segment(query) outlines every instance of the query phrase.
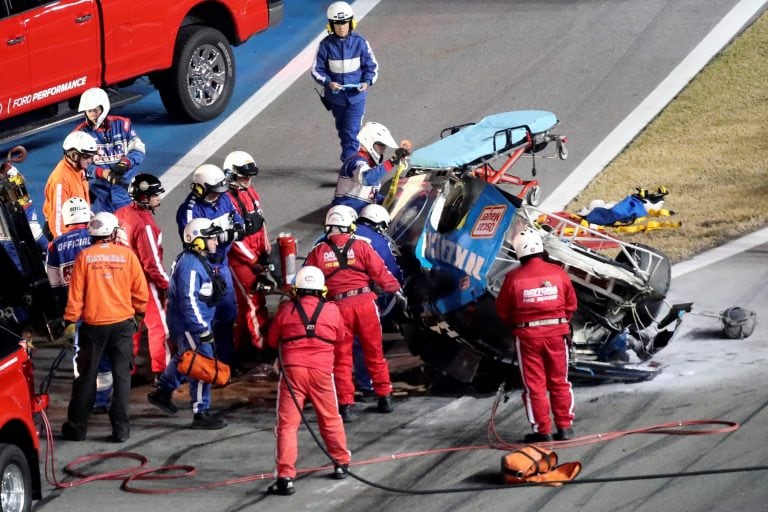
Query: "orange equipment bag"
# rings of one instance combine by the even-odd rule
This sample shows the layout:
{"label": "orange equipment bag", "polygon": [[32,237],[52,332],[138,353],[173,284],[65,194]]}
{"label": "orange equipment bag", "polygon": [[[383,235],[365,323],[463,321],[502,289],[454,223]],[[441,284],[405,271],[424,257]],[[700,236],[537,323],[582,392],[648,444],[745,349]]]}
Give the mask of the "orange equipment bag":
{"label": "orange equipment bag", "polygon": [[177,365],[179,371],[193,379],[221,386],[227,385],[230,381],[230,369],[228,365],[215,358],[211,358],[203,355],[193,350],[187,350],[182,355]]}
{"label": "orange equipment bag", "polygon": [[526,445],[503,456],[501,460],[501,468],[503,481],[507,484],[513,484],[534,482],[539,483],[549,483],[554,486],[562,485],[562,481],[573,480],[581,470],[581,464],[577,462],[570,462],[557,466],[558,458],[554,451],[534,445]]}

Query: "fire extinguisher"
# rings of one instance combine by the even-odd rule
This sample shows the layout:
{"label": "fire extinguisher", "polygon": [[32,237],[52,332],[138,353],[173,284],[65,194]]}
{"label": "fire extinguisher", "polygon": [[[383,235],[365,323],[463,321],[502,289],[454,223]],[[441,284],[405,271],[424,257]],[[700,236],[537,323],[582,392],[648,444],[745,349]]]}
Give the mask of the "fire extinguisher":
{"label": "fire extinguisher", "polygon": [[297,241],[290,233],[280,232],[277,238],[282,270],[282,278],[286,286],[291,286],[294,282],[297,271],[297,265],[296,261],[297,253]]}

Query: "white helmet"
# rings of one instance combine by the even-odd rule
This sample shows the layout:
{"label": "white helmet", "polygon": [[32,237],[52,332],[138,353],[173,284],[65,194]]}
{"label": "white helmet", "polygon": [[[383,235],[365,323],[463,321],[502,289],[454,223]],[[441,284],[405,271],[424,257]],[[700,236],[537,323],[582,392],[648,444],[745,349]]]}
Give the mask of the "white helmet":
{"label": "white helmet", "polygon": [[382,225],[386,228],[389,224],[391,220],[389,213],[383,206],[376,204],[369,204],[362,209],[359,215],[359,219],[366,219],[375,225]]}
{"label": "white helmet", "polygon": [[388,129],[382,124],[375,122],[367,122],[360,130],[357,137],[362,146],[377,163],[382,163],[384,154],[380,155],[375,151],[374,144],[379,143],[394,149],[399,147]]}
{"label": "white helmet", "polygon": [[345,229],[349,229],[353,224],[357,218],[357,212],[351,207],[344,205],[336,205],[329,209],[326,215],[324,226],[327,228],[334,227]]}
{"label": "white helmet", "polygon": [[215,165],[211,164],[204,164],[197,167],[193,174],[191,187],[194,193],[199,197],[204,197],[210,192],[223,193],[228,190],[226,178],[223,171]]}
{"label": "white helmet", "polygon": [[91,155],[95,155],[98,151],[96,140],[89,134],[79,130],[69,133],[63,142],[62,146],[65,152],[71,150],[75,150],[82,154]]}
{"label": "white helmet", "polygon": [[255,176],[258,174],[259,170],[253,157],[245,151],[233,151],[227,155],[224,161],[223,168],[225,173],[231,173],[240,176]]}
{"label": "white helmet", "polygon": [[110,110],[110,103],[108,95],[102,88],[94,87],[87,90],[81,95],[78,110],[78,112],[83,112],[95,109],[100,106],[103,110],[97,120],[94,126],[99,127],[107,116]]}
{"label": "white helmet", "polygon": [[320,268],[313,266],[304,266],[297,271],[294,285],[296,289],[304,290],[323,291],[325,284],[325,278],[323,273]]}
{"label": "white helmet", "polygon": [[[204,240],[210,238],[215,238],[224,231],[210,219],[201,217],[192,219],[185,227],[183,231],[183,241],[185,245],[190,245],[201,250],[205,248]],[[198,245],[194,243],[199,239],[203,240],[203,244]]]}
{"label": "white helmet", "polygon": [[88,232],[89,236],[106,237],[113,235],[119,227],[119,222],[117,217],[113,214],[109,212],[99,212],[91,218],[88,228]]}
{"label": "white helmet", "polygon": [[62,216],[63,222],[65,226],[76,224],[88,224],[91,218],[91,210],[86,200],[80,197],[72,197],[63,203]]}
{"label": "white helmet", "polygon": [[342,1],[338,1],[330,4],[327,10],[327,18],[330,22],[337,21],[351,21],[354,15],[352,8],[347,2]]}
{"label": "white helmet", "polygon": [[529,228],[525,228],[517,235],[513,241],[513,245],[517,258],[519,259],[523,257],[544,252],[542,239],[539,233]]}

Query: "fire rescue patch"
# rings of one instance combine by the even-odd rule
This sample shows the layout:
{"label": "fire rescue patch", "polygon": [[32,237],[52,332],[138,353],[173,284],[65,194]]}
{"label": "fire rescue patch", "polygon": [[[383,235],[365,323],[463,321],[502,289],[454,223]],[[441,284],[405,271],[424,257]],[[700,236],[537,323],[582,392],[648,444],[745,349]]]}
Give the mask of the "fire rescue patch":
{"label": "fire rescue patch", "polygon": [[487,206],[483,209],[473,227],[471,233],[471,238],[492,238],[496,233],[501,222],[504,217],[507,207],[504,205],[490,205],[492,206]]}
{"label": "fire rescue patch", "polygon": [[557,286],[544,284],[544,286],[522,290],[523,299],[523,303],[532,303],[549,301],[558,299],[558,290]]}

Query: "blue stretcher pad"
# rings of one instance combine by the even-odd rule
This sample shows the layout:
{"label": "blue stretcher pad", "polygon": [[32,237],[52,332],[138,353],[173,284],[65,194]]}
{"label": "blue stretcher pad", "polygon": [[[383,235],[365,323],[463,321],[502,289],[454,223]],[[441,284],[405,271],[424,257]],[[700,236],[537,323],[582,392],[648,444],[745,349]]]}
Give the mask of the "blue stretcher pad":
{"label": "blue stretcher pad", "polygon": [[427,146],[418,149],[411,154],[410,162],[412,168],[440,169],[461,167],[486,157],[494,156],[525,141],[527,132],[524,126],[528,127],[533,135],[548,131],[558,123],[557,117],[551,112],[535,110],[500,113],[485,117],[480,122],[466,127]]}

